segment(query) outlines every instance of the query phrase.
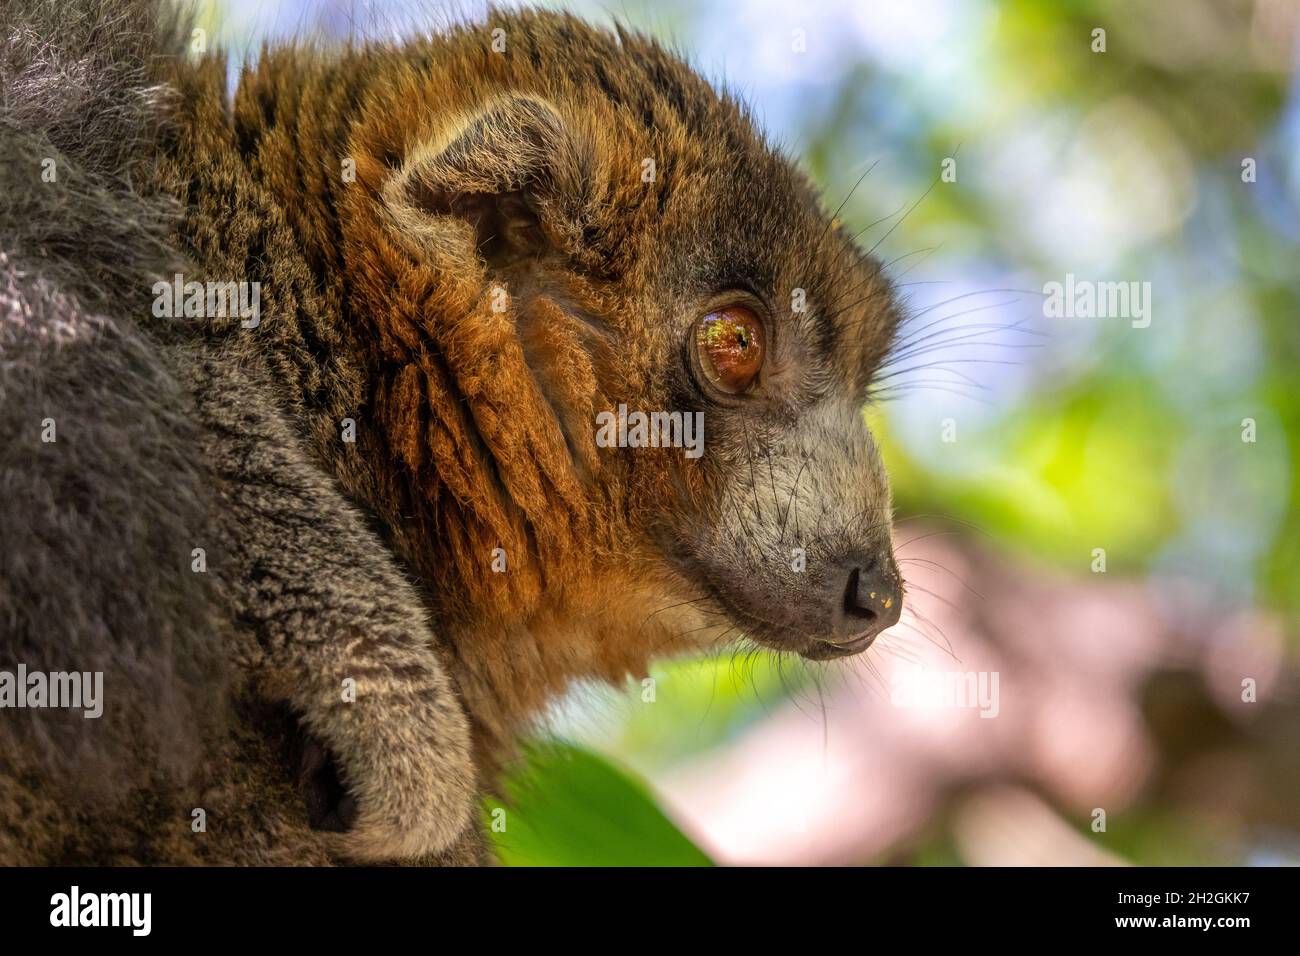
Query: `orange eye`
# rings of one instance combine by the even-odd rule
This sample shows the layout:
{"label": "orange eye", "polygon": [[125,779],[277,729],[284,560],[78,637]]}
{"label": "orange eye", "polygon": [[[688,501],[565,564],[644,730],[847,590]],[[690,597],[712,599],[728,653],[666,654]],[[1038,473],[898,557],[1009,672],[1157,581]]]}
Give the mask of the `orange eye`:
{"label": "orange eye", "polygon": [[750,309],[738,305],[723,308],[705,315],[696,328],[696,347],[701,367],[711,382],[729,394],[741,394],[752,384],[762,366],[765,348],[765,339],[762,323]]}

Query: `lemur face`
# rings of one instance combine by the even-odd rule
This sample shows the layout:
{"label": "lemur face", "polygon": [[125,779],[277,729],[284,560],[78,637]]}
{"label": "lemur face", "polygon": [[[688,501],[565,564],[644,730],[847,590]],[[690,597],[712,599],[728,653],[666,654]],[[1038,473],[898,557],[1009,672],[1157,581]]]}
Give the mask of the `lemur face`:
{"label": "lemur face", "polygon": [[875,264],[864,259],[821,210],[813,194],[787,162],[753,141],[720,156],[715,167],[673,199],[685,209],[709,209],[707,217],[680,217],[661,240],[688,264],[659,295],[676,306],[661,321],[671,331],[658,346],[668,405],[702,413],[706,447],[699,461],[669,456],[659,466],[674,471],[674,492],[656,530],[665,558],[701,590],[740,632],[771,647],[819,660],[860,652],[901,616],[902,584],[892,553],[889,483],[863,415],[872,374],[890,345],[897,321],[891,289]]}
{"label": "lemur face", "polygon": [[[898,316],[889,282],[833,222],[793,163],[766,145],[741,108],[658,47],[630,35],[614,37],[563,19],[522,20],[512,55],[478,65],[474,85],[453,86],[424,79],[415,65],[369,112],[420,117],[364,143],[376,162],[360,172],[381,196],[395,249],[369,273],[393,272],[380,296],[437,297],[445,349],[498,348],[500,362],[525,365],[526,390],[512,403],[499,394],[473,415],[511,504],[500,511],[538,554],[566,535],[590,534],[601,560],[658,582],[655,594],[680,596],[701,613],[701,629],[713,636],[741,633],[774,648],[821,660],[861,651],[899,618],[903,589],[891,549],[889,484],[863,416],[872,375],[892,344]],[[549,457],[525,477],[512,450],[526,444]],[[538,31],[546,31],[544,63],[528,53]],[[621,599],[607,578],[594,592],[602,602]],[[541,590],[563,579],[540,566]],[[561,492],[528,500],[532,488]],[[627,594],[651,591],[628,579]],[[413,311],[408,324],[434,323]]]}
{"label": "lemur face", "polygon": [[765,644],[818,660],[863,651],[880,632],[899,621],[903,589],[892,551],[889,482],[863,418],[864,394],[852,384],[860,346],[833,325],[834,300],[812,300],[809,315],[782,310],[781,292],[751,293],[746,287],[718,294],[727,306],[704,305],[682,336],[674,403],[701,411],[707,439],[701,461],[674,461],[680,492],[666,511],[659,538],[666,558],[703,591],[744,634]]}

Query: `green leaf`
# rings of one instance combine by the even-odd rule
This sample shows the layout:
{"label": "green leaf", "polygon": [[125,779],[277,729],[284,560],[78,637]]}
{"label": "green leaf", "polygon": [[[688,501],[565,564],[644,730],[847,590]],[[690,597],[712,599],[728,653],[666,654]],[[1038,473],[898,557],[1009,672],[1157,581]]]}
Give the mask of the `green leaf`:
{"label": "green leaf", "polygon": [[566,743],[546,743],[527,747],[521,769],[508,778],[504,787],[506,803],[486,799],[483,813],[500,862],[512,866],[709,866],[713,863],[662,813],[645,785],[594,752]]}

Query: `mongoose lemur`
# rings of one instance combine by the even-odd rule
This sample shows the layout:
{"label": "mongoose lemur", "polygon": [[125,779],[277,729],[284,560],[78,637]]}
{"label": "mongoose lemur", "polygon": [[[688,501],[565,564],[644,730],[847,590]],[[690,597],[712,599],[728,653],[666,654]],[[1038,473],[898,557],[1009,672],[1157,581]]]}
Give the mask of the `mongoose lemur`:
{"label": "mongoose lemur", "polygon": [[[894,338],[900,310],[879,264],[858,249],[790,159],[766,143],[744,108],[651,40],[549,12],[500,13],[434,37],[331,48],[300,44],[264,51],[229,94],[225,56],[195,50],[189,25],[151,0],[8,0],[0,27],[0,677],[0,847],[1,863],[483,863],[488,858],[477,802],[539,711],[574,680],[641,676],[652,658],[740,639],[817,661],[858,653],[898,618],[903,589],[891,551],[889,486],[862,414],[873,379]],[[99,674],[101,716],[63,705],[61,694]]]}

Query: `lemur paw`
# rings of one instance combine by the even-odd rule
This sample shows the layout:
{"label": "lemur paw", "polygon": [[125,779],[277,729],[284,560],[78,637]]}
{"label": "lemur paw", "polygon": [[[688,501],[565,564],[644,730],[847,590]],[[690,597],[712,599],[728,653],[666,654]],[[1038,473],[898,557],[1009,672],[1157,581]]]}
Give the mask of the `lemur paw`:
{"label": "lemur paw", "polygon": [[476,783],[466,722],[461,712],[427,702],[411,707],[381,707],[374,699],[365,707],[360,699],[355,703],[331,707],[329,713],[304,716],[296,777],[313,828],[322,832],[328,846],[339,856],[357,862],[389,862],[436,854],[453,845],[473,822]]}

